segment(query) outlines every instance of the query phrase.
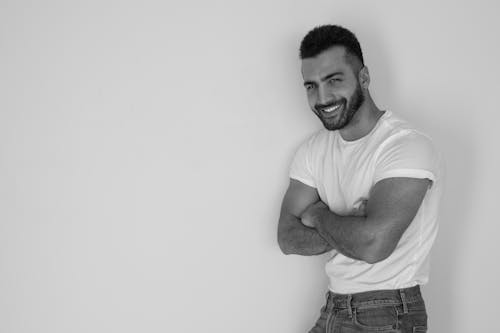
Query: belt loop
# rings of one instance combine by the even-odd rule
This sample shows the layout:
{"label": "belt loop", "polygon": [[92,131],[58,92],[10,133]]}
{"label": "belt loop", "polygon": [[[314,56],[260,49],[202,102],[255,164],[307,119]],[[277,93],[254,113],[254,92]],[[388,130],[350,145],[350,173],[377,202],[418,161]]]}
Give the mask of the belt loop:
{"label": "belt loop", "polygon": [[346,305],[348,310],[349,318],[352,318],[353,317],[352,306],[351,304],[352,300],[352,296],[353,295],[349,294],[347,296],[347,305]]}
{"label": "belt loop", "polygon": [[408,307],[407,305],[405,292],[401,289],[399,291],[403,307],[403,313],[406,314],[408,313]]}

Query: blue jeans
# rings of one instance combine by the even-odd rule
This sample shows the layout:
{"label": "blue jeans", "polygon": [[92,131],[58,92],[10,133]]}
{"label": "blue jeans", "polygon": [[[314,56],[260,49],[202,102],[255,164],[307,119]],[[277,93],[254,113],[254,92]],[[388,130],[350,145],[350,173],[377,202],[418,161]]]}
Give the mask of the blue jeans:
{"label": "blue jeans", "polygon": [[327,293],[326,305],[321,310],[321,314],[316,324],[308,333],[340,333],[363,332],[387,332],[410,333],[427,331],[427,316],[424,301],[421,295],[419,286],[396,290],[381,290],[350,294],[338,294],[331,292]]}

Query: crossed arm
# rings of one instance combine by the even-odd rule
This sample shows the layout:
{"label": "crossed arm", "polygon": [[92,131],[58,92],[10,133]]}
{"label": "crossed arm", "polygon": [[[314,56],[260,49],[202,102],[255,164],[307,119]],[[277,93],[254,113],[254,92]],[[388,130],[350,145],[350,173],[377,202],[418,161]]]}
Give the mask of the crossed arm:
{"label": "crossed arm", "polygon": [[317,190],[291,178],[289,187],[283,200],[278,227],[278,242],[284,254],[313,255],[318,255],[334,249],[348,257],[370,263],[375,263],[386,258],[392,253],[404,232],[414,218],[431,183],[429,179],[401,178],[388,178],[377,182],[371,190],[364,216],[340,216],[331,211],[320,199]]}

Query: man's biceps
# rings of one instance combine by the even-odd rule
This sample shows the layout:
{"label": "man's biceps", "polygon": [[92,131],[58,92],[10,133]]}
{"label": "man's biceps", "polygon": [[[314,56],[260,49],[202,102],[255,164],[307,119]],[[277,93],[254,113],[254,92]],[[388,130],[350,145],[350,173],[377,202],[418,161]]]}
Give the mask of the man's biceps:
{"label": "man's biceps", "polygon": [[372,187],[371,191],[370,199],[395,199],[403,197],[404,198],[417,198],[424,195],[432,183],[431,179],[425,178],[417,178],[397,177],[392,178],[388,178],[380,180]]}
{"label": "man's biceps", "polygon": [[426,194],[428,189],[433,182],[428,179],[406,178],[390,178],[379,181],[372,190],[372,193],[368,201],[367,214],[377,215],[411,217],[412,219],[417,212]]}
{"label": "man's biceps", "polygon": [[283,203],[283,209],[284,209],[291,214],[298,217],[307,207],[313,203],[317,202],[319,199],[319,195],[316,189],[291,178],[290,185],[285,195]]}

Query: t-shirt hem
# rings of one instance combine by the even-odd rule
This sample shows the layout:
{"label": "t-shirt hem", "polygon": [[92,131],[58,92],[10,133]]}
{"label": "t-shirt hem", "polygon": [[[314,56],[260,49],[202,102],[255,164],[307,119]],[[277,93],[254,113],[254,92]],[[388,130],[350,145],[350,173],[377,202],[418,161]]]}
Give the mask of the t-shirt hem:
{"label": "t-shirt hem", "polygon": [[411,178],[425,179],[426,178],[434,182],[436,179],[435,175],[431,171],[420,169],[395,169],[386,172],[374,178],[374,183],[375,183],[383,179],[390,178],[400,177]]}
{"label": "t-shirt hem", "polygon": [[331,283],[328,287],[329,291],[338,294],[353,294],[357,293],[374,291],[383,290],[395,290],[409,288],[418,285],[422,286],[426,284],[427,281],[410,281],[410,282],[398,284],[398,285],[385,284],[369,285],[371,286],[365,285],[351,285],[353,284],[345,285],[339,285],[336,283],[337,286],[334,288],[332,288]]}
{"label": "t-shirt hem", "polygon": [[293,179],[297,180],[304,184],[314,188],[316,188],[316,186],[314,182],[310,180],[294,175],[290,175],[289,177]]}

